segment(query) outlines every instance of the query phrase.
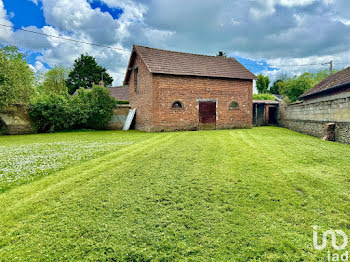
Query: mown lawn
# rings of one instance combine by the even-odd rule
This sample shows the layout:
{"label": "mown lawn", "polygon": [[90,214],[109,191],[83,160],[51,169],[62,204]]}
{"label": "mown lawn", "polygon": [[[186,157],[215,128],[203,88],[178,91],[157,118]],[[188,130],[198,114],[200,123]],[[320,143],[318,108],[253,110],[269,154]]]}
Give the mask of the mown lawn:
{"label": "mown lawn", "polygon": [[[322,251],[314,250],[312,239],[313,226],[317,225],[322,232],[329,229],[340,229],[350,235],[350,146],[324,141],[277,127],[264,127],[247,130],[233,130],[147,134],[140,132],[87,132],[11,137],[0,137],[0,175],[17,178],[18,182],[2,179],[0,183],[4,191],[0,195],[0,260],[7,261],[77,260],[84,261],[290,261],[320,261],[326,258],[329,247]],[[36,157],[60,151],[57,158],[50,156],[43,160],[49,168],[48,172]],[[18,176],[14,175],[17,165],[22,169]],[[28,164],[15,164],[28,159]],[[52,158],[58,167],[52,168]]]}

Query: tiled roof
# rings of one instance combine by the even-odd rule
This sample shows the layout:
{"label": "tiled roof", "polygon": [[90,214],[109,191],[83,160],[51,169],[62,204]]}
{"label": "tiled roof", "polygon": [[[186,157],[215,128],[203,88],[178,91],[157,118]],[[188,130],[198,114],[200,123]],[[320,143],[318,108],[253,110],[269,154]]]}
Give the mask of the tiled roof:
{"label": "tiled roof", "polygon": [[[215,56],[210,56],[187,53],[177,52],[158,49],[141,46],[134,46],[132,51],[139,54],[151,73],[168,74],[173,75],[196,76],[224,78],[250,79],[256,79],[256,76],[247,69],[234,58],[219,57]],[[127,82],[129,76],[127,72],[126,79]]]}
{"label": "tiled roof", "polygon": [[350,67],[329,76],[318,84],[300,96],[301,98],[305,97],[321,92],[340,86],[342,86],[346,84],[350,84]]}
{"label": "tiled roof", "polygon": [[113,96],[116,100],[121,101],[129,101],[129,92],[128,87],[124,86],[118,86],[114,87],[111,87],[107,89],[110,91],[111,96]]}

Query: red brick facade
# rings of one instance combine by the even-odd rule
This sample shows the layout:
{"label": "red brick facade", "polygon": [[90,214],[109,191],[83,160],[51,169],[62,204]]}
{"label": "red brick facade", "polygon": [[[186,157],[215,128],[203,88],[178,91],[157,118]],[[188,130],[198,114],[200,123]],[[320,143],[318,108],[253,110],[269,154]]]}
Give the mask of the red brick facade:
{"label": "red brick facade", "polygon": [[[195,76],[187,76],[160,74],[151,73],[139,55],[135,53],[135,57],[129,67],[132,71],[128,82],[129,90],[129,101],[132,108],[136,108],[136,129],[146,131],[153,131],[194,130],[198,129],[199,123],[199,101],[216,101],[216,129],[243,128],[251,128],[252,124],[252,108],[253,80],[236,79]],[[184,108],[172,108],[172,104],[176,101],[180,101]],[[230,109],[230,104],[237,101],[238,107],[234,109]],[[138,88],[135,81],[136,74],[138,74]]]}

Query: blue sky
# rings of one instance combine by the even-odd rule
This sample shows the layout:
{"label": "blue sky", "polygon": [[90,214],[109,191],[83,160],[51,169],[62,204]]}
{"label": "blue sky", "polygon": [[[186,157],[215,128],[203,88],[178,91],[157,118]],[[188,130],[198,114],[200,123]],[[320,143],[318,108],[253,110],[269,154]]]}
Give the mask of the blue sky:
{"label": "blue sky", "polygon": [[[320,64],[333,60],[336,68],[350,65],[350,49],[348,44],[350,40],[350,6],[347,0],[275,0],[271,1],[261,0],[242,1],[234,0],[206,0],[196,1],[180,0],[172,1],[156,0],[150,1],[136,0],[0,0],[0,23],[52,35],[110,46],[120,49],[130,50],[133,44],[143,45],[157,48],[210,55],[214,55],[220,50],[234,57],[255,74],[263,73],[275,81],[280,73],[300,74],[306,71],[313,71],[326,68]],[[120,84],[124,76],[129,56],[129,51],[114,50],[65,41],[0,27],[0,43],[5,44],[15,44],[28,53],[28,60],[34,71],[44,70],[58,64],[70,67],[81,53],[86,52],[96,57],[97,62],[106,67],[115,80],[113,84]],[[295,65],[317,64],[313,66],[297,66]],[[284,65],[277,67],[272,65]]]}

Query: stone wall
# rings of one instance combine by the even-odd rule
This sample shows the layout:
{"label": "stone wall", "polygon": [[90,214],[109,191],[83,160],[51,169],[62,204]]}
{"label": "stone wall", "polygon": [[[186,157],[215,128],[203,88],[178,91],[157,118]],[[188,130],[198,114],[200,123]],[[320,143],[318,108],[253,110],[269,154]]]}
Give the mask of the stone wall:
{"label": "stone wall", "polygon": [[119,104],[121,105],[117,105],[116,109],[114,109],[114,114],[110,122],[109,123],[107,128],[110,130],[122,130],[123,127],[125,122],[130,108],[131,108],[130,105],[124,104]]}
{"label": "stone wall", "polygon": [[279,111],[279,119],[278,121],[279,125],[296,131],[321,138],[324,136],[324,128],[326,123],[335,123],[335,141],[343,143],[350,144],[350,92],[343,92],[345,93],[319,97],[299,104],[289,105],[281,104]]}
{"label": "stone wall", "polygon": [[15,135],[20,134],[27,134],[34,133],[35,131],[32,126],[31,120],[28,112],[28,108],[27,106],[19,105],[13,105],[0,109],[0,118],[4,124],[5,126],[5,134]]}

